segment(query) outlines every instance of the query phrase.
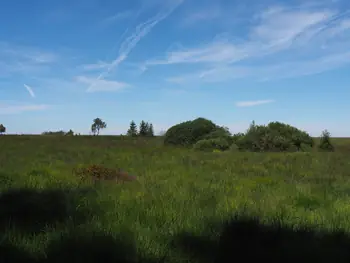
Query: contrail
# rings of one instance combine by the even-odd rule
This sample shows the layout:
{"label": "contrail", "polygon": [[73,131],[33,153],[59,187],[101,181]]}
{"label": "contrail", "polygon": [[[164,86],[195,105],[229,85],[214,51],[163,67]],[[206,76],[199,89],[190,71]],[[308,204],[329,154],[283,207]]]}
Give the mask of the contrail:
{"label": "contrail", "polygon": [[118,57],[112,61],[111,65],[108,67],[106,71],[101,73],[96,79],[95,82],[90,85],[89,89],[96,84],[97,81],[103,79],[110,71],[116,67],[126,59],[131,51],[135,48],[139,41],[150,33],[154,26],[155,26],[160,22],[165,19],[180,5],[181,5],[184,0],[178,0],[172,7],[165,11],[159,13],[145,22],[138,25],[133,33],[122,42],[118,53]]}
{"label": "contrail", "polygon": [[31,97],[35,98],[35,94],[31,87],[25,84],[24,85],[24,86],[29,93]]}

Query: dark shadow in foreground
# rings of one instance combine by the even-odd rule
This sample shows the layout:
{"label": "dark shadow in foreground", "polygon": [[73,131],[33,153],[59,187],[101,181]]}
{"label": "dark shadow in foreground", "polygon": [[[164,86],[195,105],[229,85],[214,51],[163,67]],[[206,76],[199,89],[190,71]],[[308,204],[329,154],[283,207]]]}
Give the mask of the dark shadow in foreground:
{"label": "dark shadow in foreground", "polygon": [[214,240],[210,237],[202,236],[195,236],[188,233],[182,233],[174,239],[173,247],[176,251],[180,251],[188,257],[189,262],[198,262],[205,263],[210,262],[221,263],[251,261],[249,260],[272,262],[303,262],[307,263],[314,262],[335,262],[339,263],[346,262],[350,262],[350,237],[344,231],[328,232],[305,227],[301,229],[294,229],[282,225],[276,221],[276,223],[268,225],[260,223],[260,219],[239,216],[235,216],[232,220],[226,223],[223,228],[219,239]]}
{"label": "dark shadow in foreground", "polygon": [[91,217],[92,209],[86,206],[76,210],[78,199],[83,197],[88,191],[92,192],[92,189],[58,189],[42,190],[26,188],[20,188],[18,189],[13,189],[0,193],[0,231],[13,228],[26,233],[34,233],[42,231],[46,227],[69,219],[81,224]]}
{"label": "dark shadow in foreground", "polygon": [[[80,198],[85,198],[88,194],[91,198],[94,193],[94,189],[54,189],[48,190],[26,189],[13,189],[0,194],[0,262],[13,263],[50,263],[75,262],[94,263],[92,262],[135,263],[141,262],[148,263],[162,262],[150,259],[144,256],[142,258],[138,255],[133,235],[130,231],[126,231],[115,236],[90,230],[91,231],[76,230],[74,226],[81,225],[95,215],[99,213],[100,206],[93,203],[82,205],[83,202],[78,204]],[[15,229],[25,236],[35,234],[46,230],[48,225],[54,227],[56,223],[61,223],[65,224],[69,220],[71,227],[66,235],[61,235],[50,241],[45,251],[45,256],[27,252],[21,248],[12,243],[7,234],[7,230]]]}
{"label": "dark shadow in foreground", "polygon": [[132,236],[123,234],[119,235],[118,238],[104,233],[93,232],[91,233],[86,233],[70,232],[72,233],[59,237],[58,239],[51,241],[45,252],[46,256],[30,254],[13,246],[6,242],[0,245],[0,262],[13,263],[60,263],[65,262],[88,263],[95,263],[99,262],[112,263],[157,263],[161,261],[139,256]]}

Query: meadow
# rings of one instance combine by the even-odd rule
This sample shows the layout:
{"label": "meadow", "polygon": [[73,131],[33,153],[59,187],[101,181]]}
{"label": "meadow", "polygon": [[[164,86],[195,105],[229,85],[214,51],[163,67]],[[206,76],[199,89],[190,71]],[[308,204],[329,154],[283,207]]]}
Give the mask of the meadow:
{"label": "meadow", "polygon": [[[350,158],[350,139],[333,139],[337,150],[332,153],[311,152],[303,153],[254,153],[242,152],[208,153],[163,146],[162,138],[132,138],[112,136],[5,136],[0,137],[0,262],[121,262],[125,263],[140,262],[152,263],[159,262],[239,262],[251,260],[266,260],[273,262],[350,262]],[[94,164],[102,165],[109,168],[121,168],[137,177],[136,181],[123,183],[82,181],[72,172],[77,168]]]}

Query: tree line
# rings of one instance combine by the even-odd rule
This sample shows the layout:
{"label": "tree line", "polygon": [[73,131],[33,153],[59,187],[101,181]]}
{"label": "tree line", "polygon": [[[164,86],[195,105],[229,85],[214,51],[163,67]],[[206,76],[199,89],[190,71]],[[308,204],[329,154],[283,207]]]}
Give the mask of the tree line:
{"label": "tree line", "polygon": [[[138,136],[143,137],[153,137],[154,135],[154,131],[153,124],[142,120],[139,125],[139,129],[136,124],[133,120],[132,120],[126,134],[128,136],[134,137]],[[107,128],[107,123],[105,122],[100,118],[95,118],[91,126],[91,133],[94,135],[99,135],[100,131],[106,128]]]}
{"label": "tree line", "polygon": [[[153,137],[154,135],[154,131],[153,124],[142,120],[139,125],[139,129],[136,124],[133,120],[132,120],[126,134],[128,136],[134,137],[138,136],[145,137]],[[99,135],[100,131],[101,130],[105,129],[107,126],[106,122],[105,122],[100,118],[95,118],[91,126],[91,131],[93,135]]]}
{"label": "tree line", "polygon": [[[140,122],[139,126],[136,125],[135,121],[132,120],[126,134],[127,136],[134,137],[140,136],[141,137],[151,137],[155,136],[154,131],[153,124],[149,122],[147,122],[143,120]],[[107,123],[105,122],[100,118],[95,118],[90,128],[91,132],[91,134],[95,136],[99,135],[101,130],[107,128]],[[62,131],[64,130],[56,131],[46,131],[41,134],[43,135],[59,135],[64,136],[81,135],[79,134],[75,134],[71,128],[68,132]],[[0,124],[0,135],[1,135],[6,132],[6,127],[2,124]]]}

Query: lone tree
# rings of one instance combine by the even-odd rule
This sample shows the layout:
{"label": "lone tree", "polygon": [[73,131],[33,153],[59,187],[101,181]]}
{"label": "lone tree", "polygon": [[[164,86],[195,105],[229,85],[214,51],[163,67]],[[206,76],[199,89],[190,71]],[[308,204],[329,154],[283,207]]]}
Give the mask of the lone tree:
{"label": "lone tree", "polygon": [[6,132],[6,127],[2,124],[0,124],[0,135],[1,135]]}
{"label": "lone tree", "polygon": [[331,142],[331,136],[329,131],[325,130],[324,130],[321,135],[320,140],[318,147],[320,151],[328,151],[332,152],[334,151],[334,147]]}
{"label": "lone tree", "polygon": [[137,127],[135,122],[133,121],[131,121],[130,126],[127,132],[128,137],[129,136],[136,137],[138,135],[137,131]]}
{"label": "lone tree", "polygon": [[107,124],[99,118],[95,118],[93,121],[93,124],[91,126],[91,131],[93,134],[94,135],[99,135],[100,130],[101,130],[107,127]]}

